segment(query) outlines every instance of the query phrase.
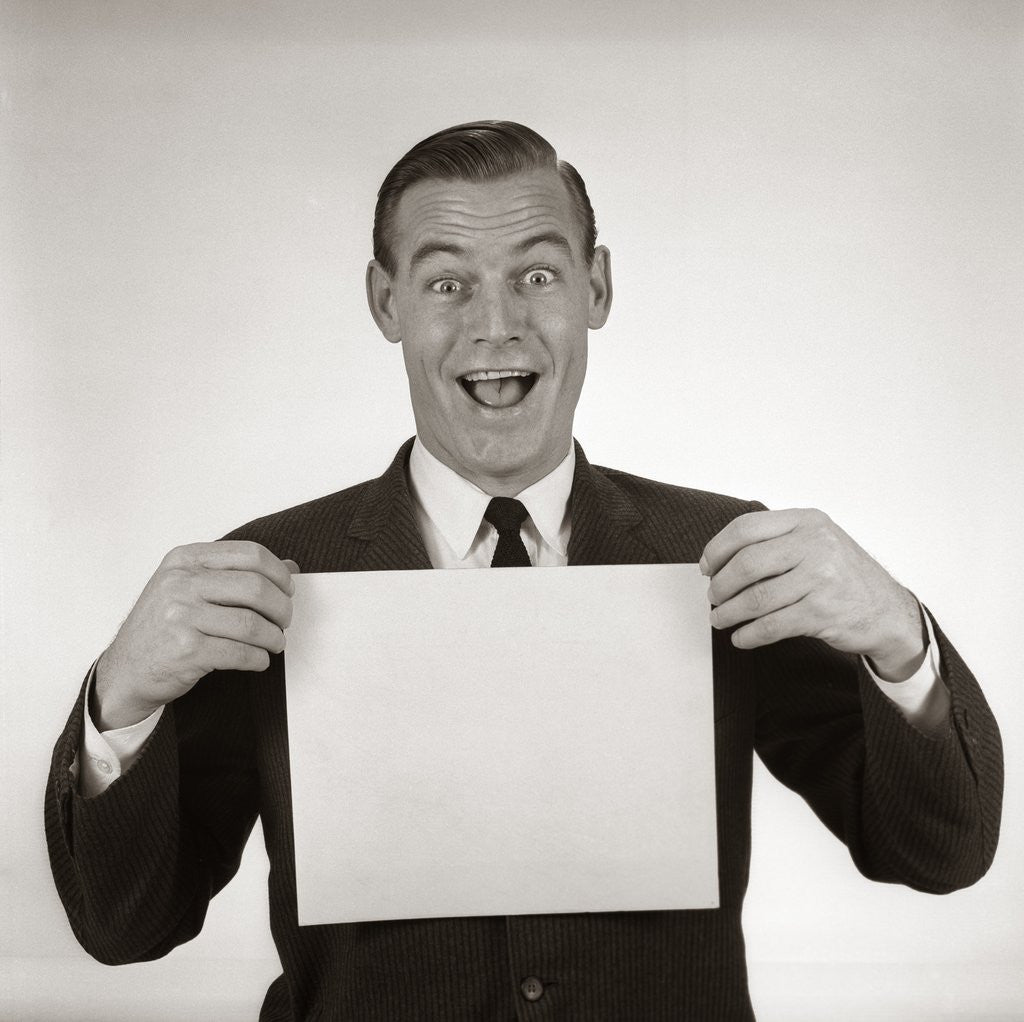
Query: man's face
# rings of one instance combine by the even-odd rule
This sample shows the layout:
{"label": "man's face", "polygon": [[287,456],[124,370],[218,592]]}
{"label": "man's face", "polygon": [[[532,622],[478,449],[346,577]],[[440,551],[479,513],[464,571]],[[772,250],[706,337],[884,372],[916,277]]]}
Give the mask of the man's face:
{"label": "man's face", "polygon": [[449,467],[494,495],[515,494],[553,469],[570,449],[573,418],[586,370],[588,329],[604,325],[611,302],[610,257],[602,246],[589,267],[583,255],[581,231],[568,193],[556,170],[538,170],[488,182],[426,180],[407,188],[398,204],[391,241],[397,270],[390,277],[376,261],[368,268],[367,287],[371,310],[385,337],[402,345],[418,435],[429,451]]}

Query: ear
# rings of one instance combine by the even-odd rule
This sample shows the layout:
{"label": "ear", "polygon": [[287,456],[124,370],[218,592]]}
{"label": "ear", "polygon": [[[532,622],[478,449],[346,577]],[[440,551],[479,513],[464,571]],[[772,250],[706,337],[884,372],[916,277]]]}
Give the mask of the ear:
{"label": "ear", "polygon": [[380,263],[374,259],[368,264],[366,274],[366,291],[369,308],[374,321],[386,339],[393,344],[401,341],[401,332],[397,308],[397,304],[391,277]]}
{"label": "ear", "polygon": [[590,268],[590,301],[588,323],[589,329],[599,329],[604,325],[610,312],[612,298],[611,257],[607,246],[598,246],[595,250],[594,258]]}

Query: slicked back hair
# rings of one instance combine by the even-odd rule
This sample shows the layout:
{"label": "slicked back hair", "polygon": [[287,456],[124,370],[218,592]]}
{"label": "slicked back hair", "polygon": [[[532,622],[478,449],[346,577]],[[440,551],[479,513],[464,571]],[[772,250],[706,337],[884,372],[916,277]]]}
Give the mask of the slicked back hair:
{"label": "slicked back hair", "polygon": [[593,263],[597,233],[595,218],[584,181],[572,165],[558,158],[555,149],[541,136],[526,126],[511,121],[483,120],[454,126],[436,133],[421,141],[398,161],[385,178],[378,192],[373,229],[373,255],[388,274],[394,276],[397,268],[392,243],[395,214],[401,196],[407,188],[421,180],[453,180],[486,181],[549,167],[557,171],[569,192],[579,224],[587,267]]}

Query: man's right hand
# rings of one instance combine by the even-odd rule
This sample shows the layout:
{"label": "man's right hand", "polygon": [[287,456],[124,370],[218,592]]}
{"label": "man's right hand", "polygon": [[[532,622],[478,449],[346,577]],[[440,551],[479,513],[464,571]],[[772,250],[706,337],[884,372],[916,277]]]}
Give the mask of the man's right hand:
{"label": "man's right hand", "polygon": [[91,712],[98,731],[125,727],[145,719],[159,707],[185,694],[201,678],[214,669],[260,671],[268,668],[271,653],[280,653],[285,647],[284,631],[291,619],[292,574],[300,569],[293,561],[282,561],[258,543],[243,541],[224,541],[176,547],[163,559],[113,641],[97,663]]}

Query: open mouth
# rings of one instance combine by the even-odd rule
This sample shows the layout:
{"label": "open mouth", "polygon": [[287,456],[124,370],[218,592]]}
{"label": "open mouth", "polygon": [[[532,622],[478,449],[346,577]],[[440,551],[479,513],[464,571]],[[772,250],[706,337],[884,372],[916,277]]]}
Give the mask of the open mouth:
{"label": "open mouth", "polygon": [[504,408],[513,406],[523,400],[533,387],[537,378],[537,374],[524,370],[477,370],[459,377],[459,382],[472,399],[479,404],[493,408]]}

